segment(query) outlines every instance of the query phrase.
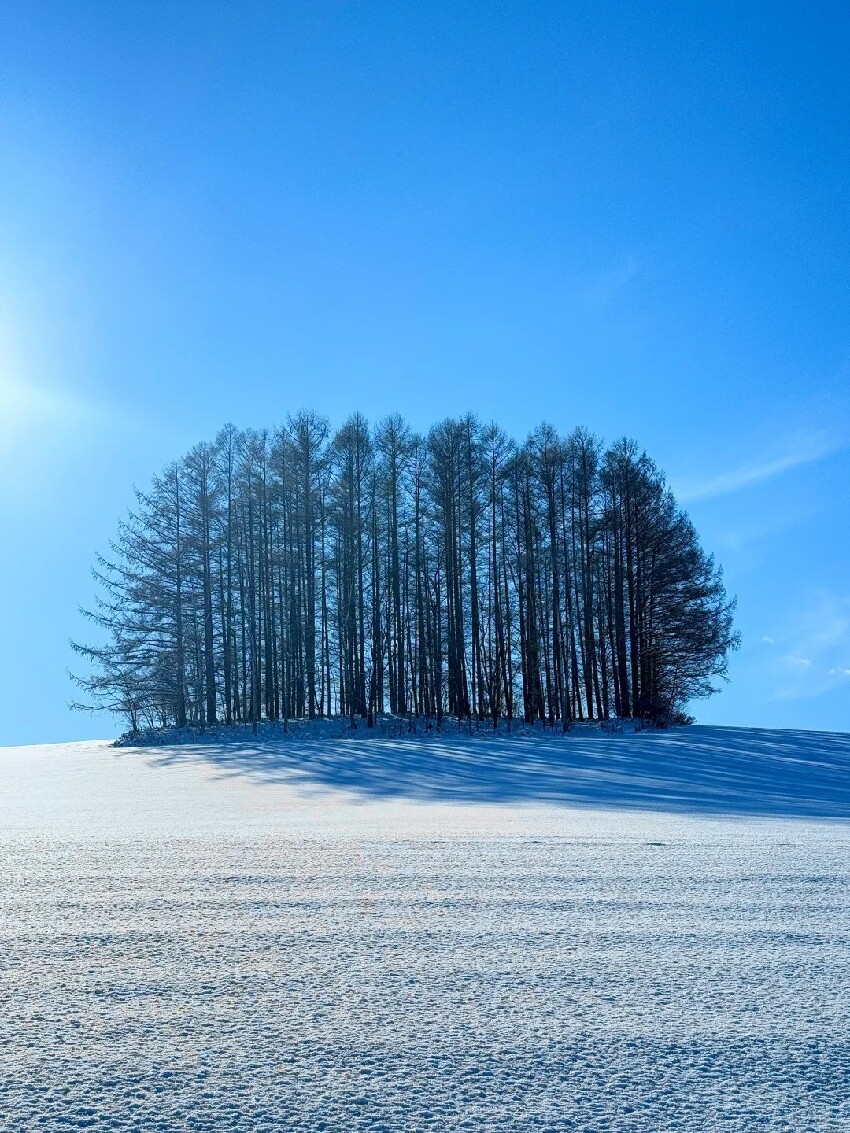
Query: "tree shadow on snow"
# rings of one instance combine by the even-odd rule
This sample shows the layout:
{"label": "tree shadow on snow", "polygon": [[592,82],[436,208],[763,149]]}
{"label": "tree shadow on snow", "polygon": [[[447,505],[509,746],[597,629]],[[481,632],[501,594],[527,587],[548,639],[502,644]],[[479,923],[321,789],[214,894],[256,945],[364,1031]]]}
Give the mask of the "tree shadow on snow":
{"label": "tree shadow on snow", "polygon": [[257,781],[350,791],[364,798],[404,798],[425,801],[489,803],[539,803],[733,815],[850,817],[850,734],[693,726],[662,732],[608,735],[596,730],[489,738],[484,730],[473,736],[447,734],[391,739],[361,735],[342,739],[291,737],[175,745],[171,747],[126,749],[126,754],[144,752],[156,766],[197,761],[213,765],[225,776],[245,776]]}

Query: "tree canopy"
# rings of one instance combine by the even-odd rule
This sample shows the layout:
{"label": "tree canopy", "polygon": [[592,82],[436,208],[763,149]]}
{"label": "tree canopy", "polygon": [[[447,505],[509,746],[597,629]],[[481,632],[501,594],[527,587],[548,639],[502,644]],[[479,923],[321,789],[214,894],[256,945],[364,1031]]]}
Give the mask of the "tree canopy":
{"label": "tree canopy", "polygon": [[636,716],[667,722],[679,718],[689,701],[715,692],[737,638],[721,572],[702,546],[654,462],[628,438],[608,446],[581,427],[565,437],[543,423],[519,446],[500,428],[470,416],[442,421],[420,437],[397,415],[371,426],[358,412],[333,434],[326,419],[303,410],[274,431],[239,430],[231,425],[163,470],[142,493],[94,570],[99,592],[88,615],[99,629],[97,645],[74,644],[89,672],[75,678],[86,694],[86,704],[124,715],[131,729],[343,715],[372,720],[384,712],[430,718],[541,721],[567,728],[572,721]]}

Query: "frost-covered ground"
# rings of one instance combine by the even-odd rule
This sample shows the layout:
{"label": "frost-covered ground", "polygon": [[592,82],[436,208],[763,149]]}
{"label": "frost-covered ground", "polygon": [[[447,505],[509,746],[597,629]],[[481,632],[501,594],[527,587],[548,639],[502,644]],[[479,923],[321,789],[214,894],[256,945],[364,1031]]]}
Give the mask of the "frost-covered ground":
{"label": "frost-covered ground", "polygon": [[102,742],[0,751],[0,1129],[506,1131],[848,1130],[850,1121],[850,736],[694,728],[652,735],[342,740],[327,736],[117,750]]}

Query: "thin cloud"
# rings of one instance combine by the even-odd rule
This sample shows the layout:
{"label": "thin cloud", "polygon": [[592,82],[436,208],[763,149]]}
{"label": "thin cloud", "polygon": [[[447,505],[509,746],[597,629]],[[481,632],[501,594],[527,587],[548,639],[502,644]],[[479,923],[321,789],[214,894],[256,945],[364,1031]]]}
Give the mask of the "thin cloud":
{"label": "thin cloud", "polygon": [[615,268],[600,275],[588,286],[585,292],[585,300],[589,308],[599,310],[606,308],[619,292],[628,286],[638,273],[638,264],[634,256],[629,256],[626,260]]}
{"label": "thin cloud", "polygon": [[834,436],[822,433],[795,440],[783,454],[756,462],[751,462],[725,472],[704,478],[680,482],[677,487],[676,496],[683,502],[712,498],[734,493],[771,479],[795,468],[814,463],[843,449],[847,442]]}
{"label": "thin cloud", "polygon": [[787,700],[815,696],[845,684],[850,673],[847,661],[850,656],[850,596],[822,592],[812,605],[797,616],[784,634],[777,636],[778,654],[772,668],[776,699]]}

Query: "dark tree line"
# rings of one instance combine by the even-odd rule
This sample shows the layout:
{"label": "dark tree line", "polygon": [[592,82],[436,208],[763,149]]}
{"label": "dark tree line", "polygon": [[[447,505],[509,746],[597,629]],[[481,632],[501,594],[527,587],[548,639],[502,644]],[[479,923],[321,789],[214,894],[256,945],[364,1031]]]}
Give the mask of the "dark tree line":
{"label": "dark tree line", "polygon": [[488,721],[521,719],[568,727],[571,721],[635,716],[673,720],[690,699],[711,694],[737,641],[722,577],[653,462],[629,439],[608,448],[583,428],[565,437],[543,424],[519,447],[500,429],[471,417],[444,421],[419,437],[396,415],[373,428],[357,413],[333,435],[325,418],[302,411],[276,432],[223,429],[214,442],[199,445],[156,477],[120,527],[109,554],[97,559],[97,605],[89,612],[102,644],[74,646],[90,662],[88,675],[78,679],[92,705],[125,715],[130,727],[247,722],[341,715],[373,721],[378,714]]}

